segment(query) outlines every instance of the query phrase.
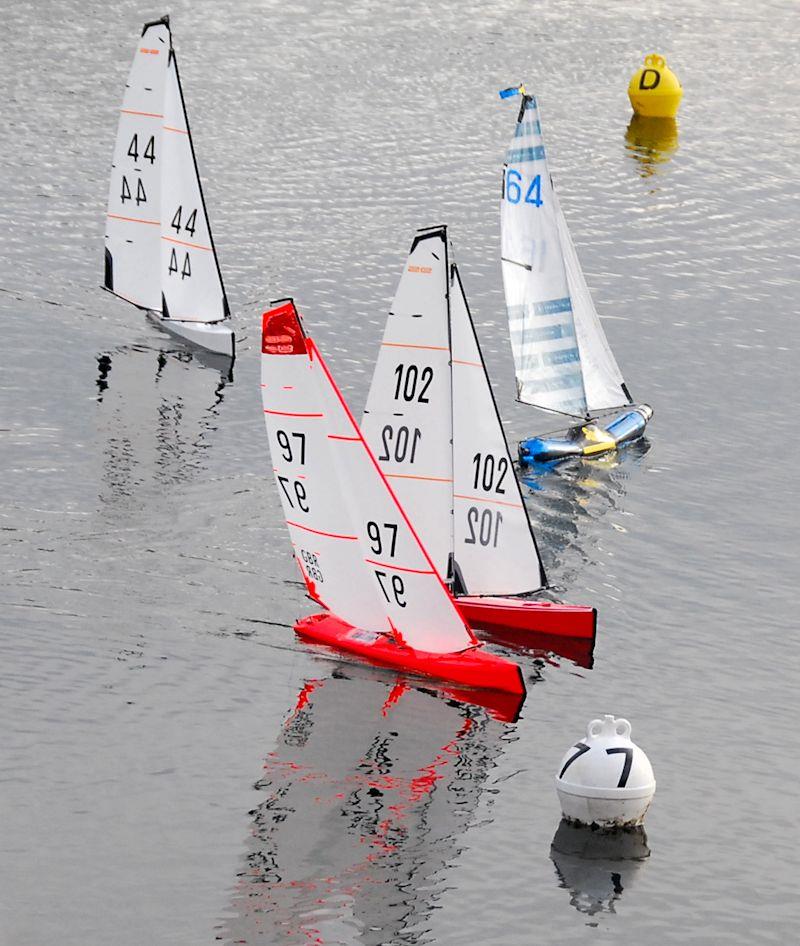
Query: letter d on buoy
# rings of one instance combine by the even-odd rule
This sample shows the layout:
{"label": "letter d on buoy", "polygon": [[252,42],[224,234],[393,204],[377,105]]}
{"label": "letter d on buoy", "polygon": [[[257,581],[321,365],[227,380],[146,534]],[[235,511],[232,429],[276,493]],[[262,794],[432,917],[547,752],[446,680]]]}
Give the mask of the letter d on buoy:
{"label": "letter d on buoy", "polygon": [[654,53],[645,56],[644,67],[638,70],[630,80],[628,91],[630,101],[635,113],[644,116],[674,118],[676,114],[682,98],[682,88],[675,74],[668,68],[664,57]]}

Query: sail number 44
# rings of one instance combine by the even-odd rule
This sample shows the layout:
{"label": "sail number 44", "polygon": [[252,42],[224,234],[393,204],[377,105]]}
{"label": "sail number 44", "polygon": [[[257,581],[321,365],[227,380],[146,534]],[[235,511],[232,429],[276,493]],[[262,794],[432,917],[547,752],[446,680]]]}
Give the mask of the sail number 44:
{"label": "sail number 44", "polygon": [[[506,169],[506,197],[509,203],[516,204],[521,202],[523,194],[523,175],[514,169]],[[541,175],[537,174],[531,181],[525,192],[524,203],[540,207],[543,203],[541,195]]]}

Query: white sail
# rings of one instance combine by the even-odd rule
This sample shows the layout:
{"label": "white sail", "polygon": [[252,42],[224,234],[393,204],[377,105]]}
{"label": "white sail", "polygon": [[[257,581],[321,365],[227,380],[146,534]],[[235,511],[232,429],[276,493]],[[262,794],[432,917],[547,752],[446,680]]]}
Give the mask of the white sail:
{"label": "white sail", "polygon": [[447,245],[445,228],[439,227],[417,233],[403,271],[387,322],[362,422],[362,431],[404,508],[412,510],[419,533],[440,575],[446,576],[452,545],[452,401],[448,315]]}
{"label": "white sail", "polygon": [[564,257],[575,327],[588,411],[594,412],[623,405],[631,402],[624,380],[607,340],[585,279],[555,188],[553,193],[556,209],[559,236]]}
{"label": "white sail", "polygon": [[520,401],[550,410],[577,415],[585,414],[587,407],[567,276],[559,237],[558,218],[535,97],[525,95],[513,139],[506,153],[501,209],[502,265],[511,340],[516,368],[518,395]]}
{"label": "white sail", "polygon": [[276,479],[297,560],[312,596],[343,620],[368,633],[386,633],[416,649],[436,653],[452,653],[471,647],[476,641],[462,620],[414,530],[387,483],[312,340],[305,338],[293,303],[289,302],[265,314],[262,336],[262,390],[265,418]]}
{"label": "white sail", "polygon": [[215,322],[228,317],[228,307],[205,208],[174,50],[170,56],[166,79],[163,128],[160,274],[164,317],[189,322]]}
{"label": "white sail", "polygon": [[455,587],[471,595],[511,595],[538,590],[545,585],[544,573],[502,427],[457,268],[453,265],[450,292],[450,321],[452,338],[454,551]]}
{"label": "white sail", "polygon": [[169,27],[164,21],[146,26],[138,42],[121,109],[112,164],[106,223],[105,287],[139,307],[161,310],[161,285],[158,277],[161,249],[161,222],[160,203],[162,156],[161,152],[165,82],[171,45]]}

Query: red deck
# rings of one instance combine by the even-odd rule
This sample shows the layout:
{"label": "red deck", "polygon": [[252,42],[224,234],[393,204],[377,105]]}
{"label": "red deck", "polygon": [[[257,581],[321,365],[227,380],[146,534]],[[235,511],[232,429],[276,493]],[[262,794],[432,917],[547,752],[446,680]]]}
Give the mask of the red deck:
{"label": "red deck", "polygon": [[508,659],[485,652],[477,646],[454,654],[441,654],[419,651],[398,644],[385,635],[353,627],[332,614],[316,614],[299,620],[295,625],[295,631],[300,637],[350,653],[370,662],[411,673],[435,678],[461,686],[500,691],[522,697],[526,691],[520,667]]}
{"label": "red deck", "polygon": [[562,636],[587,640],[595,640],[597,614],[596,609],[587,606],[571,605],[517,598],[459,596],[455,600],[456,606],[470,626],[484,628],[490,632],[494,628],[507,630],[528,631],[555,636]]}

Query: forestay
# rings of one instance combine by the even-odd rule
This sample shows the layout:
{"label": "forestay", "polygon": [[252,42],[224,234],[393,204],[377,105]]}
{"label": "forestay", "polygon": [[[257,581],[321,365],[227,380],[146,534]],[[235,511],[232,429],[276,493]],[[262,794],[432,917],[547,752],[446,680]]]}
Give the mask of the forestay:
{"label": "forestay", "polygon": [[502,265],[511,340],[517,375],[518,397],[523,402],[554,411],[583,416],[587,408],[568,284],[558,230],[557,213],[535,97],[525,95],[513,139],[506,153],[501,211]]}
{"label": "forestay", "polygon": [[229,314],[200,184],[174,50],[170,55],[166,81],[163,130],[163,150],[160,271],[163,296],[163,316],[182,321],[211,322],[222,320]]}
{"label": "forestay", "polygon": [[545,576],[513,466],[457,268],[453,264],[450,291],[450,318],[452,351],[454,566],[456,585],[471,595],[509,595],[538,590],[545,585]]}
{"label": "forestay", "polygon": [[553,194],[556,210],[559,236],[563,253],[572,307],[588,411],[593,412],[616,407],[632,402],[623,378],[603,330],[579,261],[555,188]]}
{"label": "forestay", "polygon": [[276,479],[296,558],[312,597],[344,621],[367,633],[386,633],[417,650],[439,653],[459,652],[475,644],[474,637],[463,622],[412,527],[365,442],[312,340],[306,339],[293,304],[289,301],[264,315],[262,338],[262,389],[265,418]]}
{"label": "forestay", "polygon": [[168,24],[160,22],[146,26],[138,43],[121,108],[112,164],[106,223],[105,287],[139,307],[161,310],[161,286],[158,277],[161,249],[160,189],[163,160],[161,150],[165,84],[171,43]]}
{"label": "forestay", "polygon": [[445,228],[439,227],[417,233],[403,270],[387,321],[362,422],[362,430],[405,509],[412,510],[422,539],[440,574],[446,577],[452,545],[452,402],[448,316],[448,252]]}

